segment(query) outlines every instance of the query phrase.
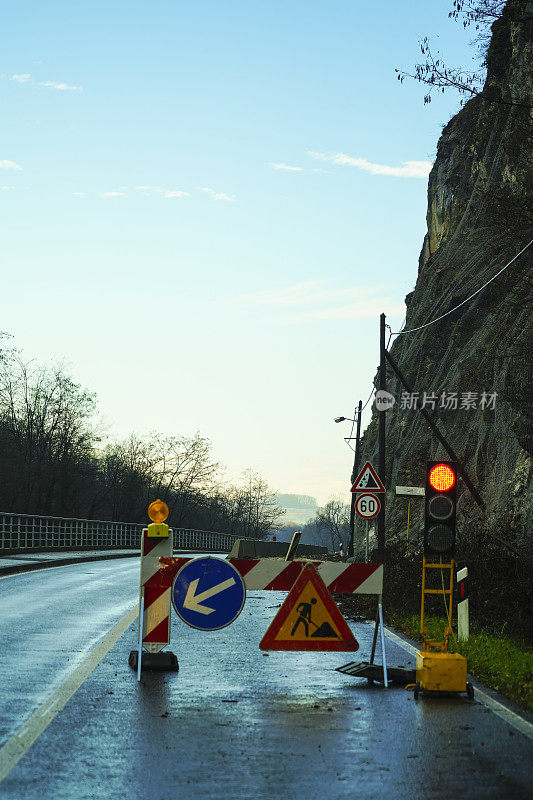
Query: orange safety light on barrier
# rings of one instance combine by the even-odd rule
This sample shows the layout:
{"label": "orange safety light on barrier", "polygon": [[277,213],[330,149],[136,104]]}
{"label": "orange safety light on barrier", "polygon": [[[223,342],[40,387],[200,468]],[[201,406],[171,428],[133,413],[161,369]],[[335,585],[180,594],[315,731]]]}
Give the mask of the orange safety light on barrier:
{"label": "orange safety light on barrier", "polygon": [[169,514],[169,510],[167,504],[162,501],[158,499],[150,504],[148,508],[148,515],[151,520],[155,523],[162,523],[168,518]]}
{"label": "orange safety light on barrier", "polygon": [[169,516],[169,510],[167,504],[158,499],[150,504],[148,508],[148,515],[152,521],[152,523],[148,525],[147,532],[148,537],[152,538],[164,538],[169,536],[169,526],[163,522]]}

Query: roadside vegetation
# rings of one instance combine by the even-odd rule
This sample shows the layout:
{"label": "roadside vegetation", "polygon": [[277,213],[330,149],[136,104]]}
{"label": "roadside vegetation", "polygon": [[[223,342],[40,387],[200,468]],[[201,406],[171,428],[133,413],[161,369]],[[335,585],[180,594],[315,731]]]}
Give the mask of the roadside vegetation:
{"label": "roadside vegetation", "polygon": [[[453,612],[453,633],[449,642],[450,652],[458,652],[467,658],[469,672],[487,686],[501,693],[519,705],[533,712],[533,658],[531,608],[530,604],[532,580],[530,563],[517,559],[489,537],[471,537],[458,535],[456,552],[457,568],[469,566],[470,633],[468,642],[457,642],[457,614],[455,597]],[[420,609],[423,539],[421,530],[413,532],[408,552],[405,539],[388,542],[385,565],[383,606],[386,624],[420,643]],[[426,597],[425,622],[429,639],[443,640],[447,614],[441,595]],[[352,595],[343,597],[343,612],[353,619],[373,619],[375,612],[375,599]],[[432,585],[437,589],[441,583],[440,571],[433,570]],[[356,540],[356,558],[361,561],[361,540]],[[369,556],[371,561],[376,561],[374,549]]]}
{"label": "roadside vegetation", "polygon": [[[458,652],[467,659],[469,672],[489,687],[500,692],[519,705],[533,712],[533,652],[526,645],[511,638],[506,634],[505,626],[499,631],[489,631],[475,624],[471,626],[468,642],[458,642],[456,629],[449,641],[450,652]],[[389,610],[386,615],[388,625],[400,631],[410,638],[421,642],[420,631],[420,616],[416,614],[408,615]],[[444,636],[445,620],[440,617],[424,617],[429,638],[442,640]]]}

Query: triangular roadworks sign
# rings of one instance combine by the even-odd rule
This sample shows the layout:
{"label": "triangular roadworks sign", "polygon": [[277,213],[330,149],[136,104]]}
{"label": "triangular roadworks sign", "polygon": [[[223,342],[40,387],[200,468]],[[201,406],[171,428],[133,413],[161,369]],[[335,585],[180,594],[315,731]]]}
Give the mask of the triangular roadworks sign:
{"label": "triangular roadworks sign", "polygon": [[308,651],[356,651],[359,646],[327,588],[313,565],[309,564],[303,568],[288,595],[265,634],[259,645],[262,650]]}
{"label": "triangular roadworks sign", "polygon": [[371,463],[372,462],[367,461],[357,477],[350,491],[353,492],[360,492],[381,493],[386,491],[384,486]]}

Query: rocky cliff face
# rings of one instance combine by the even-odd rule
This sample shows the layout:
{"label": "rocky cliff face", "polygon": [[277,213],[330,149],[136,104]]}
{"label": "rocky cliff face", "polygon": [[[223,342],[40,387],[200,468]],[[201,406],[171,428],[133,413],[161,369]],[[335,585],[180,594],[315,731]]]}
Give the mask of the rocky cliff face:
{"label": "rocky cliff face", "polygon": [[[531,335],[533,245],[484,290],[441,321],[410,333],[458,305],[491,278],[533,238],[531,131],[533,95],[533,1],[509,0],[502,17],[493,25],[484,92],[470,100],[446,126],[439,141],[436,160],[429,178],[427,222],[428,227],[419,261],[419,273],[414,291],[406,297],[407,317],[404,332],[396,338],[390,352],[423,401],[423,393],[437,395],[434,414],[440,428],[465,465],[487,506],[484,512],[476,505],[464,484],[460,489],[458,528],[459,551],[475,542],[480,551],[492,546],[495,552],[519,553],[521,559],[530,557],[533,508],[533,494],[531,486],[533,445]],[[387,414],[387,485],[423,485],[426,459],[447,457],[418,411],[401,408],[401,393],[405,391],[392,372],[387,372],[387,388],[396,397],[396,405]],[[406,502],[387,492],[387,543],[406,535]],[[377,416],[376,411],[363,439],[363,456],[377,464]],[[442,408],[442,393],[456,392],[460,405],[465,392],[476,394],[476,409]],[[420,543],[422,508],[414,512],[414,541]],[[480,403],[483,392],[496,394],[495,405]]]}

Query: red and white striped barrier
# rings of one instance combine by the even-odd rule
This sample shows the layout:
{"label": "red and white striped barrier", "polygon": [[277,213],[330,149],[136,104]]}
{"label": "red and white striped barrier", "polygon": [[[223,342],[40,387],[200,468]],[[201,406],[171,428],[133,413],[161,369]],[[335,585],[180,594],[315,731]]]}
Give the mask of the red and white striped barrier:
{"label": "red and white striped barrier", "polygon": [[[383,587],[383,565],[367,564],[322,561],[324,562],[312,562],[322,580],[330,593],[356,593],[381,595]],[[311,562],[305,561],[297,561],[287,562],[276,559],[233,559],[229,561],[236,567],[245,580],[246,588],[252,590],[273,590],[290,591],[304,566]]]}
{"label": "red and white striped barrier", "polygon": [[171,586],[172,581],[168,582],[168,574],[158,559],[171,557],[173,550],[173,531],[169,530],[169,536],[164,538],[148,537],[147,529],[143,529],[141,544],[140,591],[141,603],[144,596],[143,615],[142,646],[148,653],[156,653],[162,650],[170,641],[170,620]]}
{"label": "red and white striped barrier", "polygon": [[[270,558],[248,559],[231,558],[227,560],[237,569],[244,579],[247,590],[271,590],[290,591],[304,566],[310,563],[315,567],[330,593],[353,593],[382,595],[383,587],[383,565],[359,563],[349,564],[342,562],[314,561],[296,561],[287,562],[281,559]],[[178,570],[191,558],[174,558],[164,563],[162,569],[166,576],[166,580],[169,588]]]}

